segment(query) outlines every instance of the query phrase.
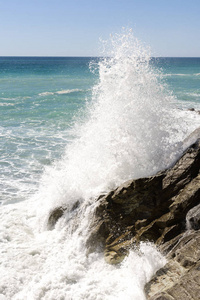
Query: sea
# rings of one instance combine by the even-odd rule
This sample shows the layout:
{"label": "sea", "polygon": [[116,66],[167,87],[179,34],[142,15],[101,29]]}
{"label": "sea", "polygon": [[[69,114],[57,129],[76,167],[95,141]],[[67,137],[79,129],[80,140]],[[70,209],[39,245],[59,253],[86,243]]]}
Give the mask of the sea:
{"label": "sea", "polygon": [[[129,32],[125,34],[112,36],[108,54],[101,57],[0,57],[0,275],[0,300],[31,300],[51,300],[145,300],[144,286],[158,269],[166,263],[166,259],[151,242],[141,243],[139,247],[130,249],[129,255],[118,265],[105,264],[102,247],[89,254],[86,244],[90,231],[98,196],[107,193],[127,180],[151,175],[170,166],[181,154],[184,149],[184,139],[200,126],[200,58],[159,57],[153,58],[148,50]],[[52,230],[48,225],[48,218],[52,210],[57,207],[63,207],[67,210]],[[79,205],[74,210],[74,205],[78,200]]]}

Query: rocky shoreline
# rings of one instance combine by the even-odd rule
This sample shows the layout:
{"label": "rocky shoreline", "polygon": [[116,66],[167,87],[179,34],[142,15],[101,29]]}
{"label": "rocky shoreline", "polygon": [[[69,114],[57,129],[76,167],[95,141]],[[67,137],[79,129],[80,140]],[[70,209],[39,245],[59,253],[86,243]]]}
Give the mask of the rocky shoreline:
{"label": "rocky shoreline", "polygon": [[[167,258],[167,264],[156,273],[149,283],[146,284],[145,289],[147,299],[152,300],[196,300],[200,299],[200,128],[197,128],[183,143],[186,149],[183,154],[175,164],[168,169],[161,172],[153,176],[128,181],[106,195],[100,196],[97,200],[94,216],[91,221],[88,240],[87,241],[88,252],[91,252],[100,247],[104,252],[106,262],[110,264],[117,264],[121,262],[128,253],[131,248],[135,248],[142,241],[149,241],[155,243],[160,250]],[[48,222],[49,229],[52,229],[59,218],[65,214],[65,208],[60,207],[51,212]],[[79,206],[78,200],[73,210]]]}
{"label": "rocky shoreline", "polygon": [[200,299],[200,138],[200,129],[197,129],[185,142],[186,146],[197,138],[196,142],[189,146],[185,151],[182,156],[171,168],[150,177],[127,181],[118,188],[112,191],[108,195],[98,198],[99,204],[96,209],[95,216],[91,225],[91,232],[88,242],[88,246],[91,252],[97,247],[103,245],[106,261],[111,264],[116,264],[121,262],[127,254],[130,248],[134,247],[141,241],[151,241],[155,243],[168,260],[167,264],[157,272],[150,282],[145,287],[145,291],[148,299],[153,300],[159,300],[192,299],[196,300]]}

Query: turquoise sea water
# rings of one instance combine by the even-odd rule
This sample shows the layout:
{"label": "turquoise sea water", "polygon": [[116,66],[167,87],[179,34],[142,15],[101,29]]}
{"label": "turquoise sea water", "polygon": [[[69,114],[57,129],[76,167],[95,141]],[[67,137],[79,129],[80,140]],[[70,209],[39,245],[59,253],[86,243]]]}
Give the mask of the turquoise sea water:
{"label": "turquoise sea water", "polygon": [[[25,200],[38,189],[40,178],[45,166],[53,163],[53,161],[61,157],[66,145],[73,137],[68,129],[73,125],[77,112],[84,109],[85,104],[91,100],[92,88],[94,84],[98,81],[98,72],[90,72],[90,62],[97,62],[99,58],[69,57],[0,57],[0,199],[1,203],[7,203]],[[177,99],[178,106],[185,109],[193,107],[200,110],[200,58],[152,58],[151,63],[163,73],[162,81],[166,83]]]}
{"label": "turquoise sea water", "polygon": [[162,58],[154,59],[153,62],[157,68],[158,67],[162,71],[168,85],[170,89],[174,94],[177,98],[177,99],[181,101],[180,106],[200,108],[200,58],[175,58]]}
{"label": "turquoise sea water", "polygon": [[[103,59],[70,57],[0,57],[0,200],[1,204],[0,208],[0,299],[5,300],[123,300],[145,300],[144,286],[158,269],[164,266],[166,260],[151,243],[141,243],[137,249],[133,247],[123,262],[116,266],[105,264],[102,247],[93,252],[88,251],[88,240],[99,196],[117,187],[126,180],[151,175],[171,165],[182,153],[187,146],[184,139],[200,125],[200,116],[197,111],[200,107],[200,58],[168,58],[150,59],[149,51],[143,47],[133,35],[131,30],[111,37],[112,56]],[[64,207],[65,211],[53,228],[48,225],[49,214],[57,207]],[[187,110],[193,107],[196,111]]]}
{"label": "turquoise sea water", "polygon": [[90,97],[91,88],[96,79],[89,69],[90,58],[49,58],[45,57],[41,58],[29,57],[0,57],[0,64],[0,140],[0,201],[16,201],[25,199],[36,190],[44,166],[50,164],[55,159],[61,156],[63,149],[70,137],[67,130],[72,125],[74,116],[79,109],[84,107],[86,99]]}

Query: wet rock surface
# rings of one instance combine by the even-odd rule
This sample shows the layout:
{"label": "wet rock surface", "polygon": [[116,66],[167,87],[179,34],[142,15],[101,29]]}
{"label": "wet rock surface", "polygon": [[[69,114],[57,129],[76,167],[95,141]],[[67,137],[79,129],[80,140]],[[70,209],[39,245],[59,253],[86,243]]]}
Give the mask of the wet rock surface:
{"label": "wet rock surface", "polygon": [[104,248],[105,256],[105,260],[111,264],[116,264],[121,262],[131,248],[141,241],[151,241],[155,243],[166,256],[168,261],[164,268],[159,270],[145,288],[147,299],[154,300],[193,299],[197,300],[200,299],[200,138],[185,151],[180,159],[169,169],[150,177],[133,180],[128,181],[105,196],[100,197],[96,209],[95,216],[91,225],[91,233],[87,243],[92,252],[96,247],[100,246]]}
{"label": "wet rock surface", "polygon": [[173,240],[163,245],[161,248],[167,255],[168,263],[156,273],[152,279],[145,287],[145,291],[147,295],[147,299],[154,300],[163,299],[192,299],[196,300],[200,299],[200,231],[190,230],[180,235]]}
{"label": "wet rock surface", "polygon": [[[145,287],[147,299],[152,300],[196,300],[200,299],[200,138],[200,129],[196,129],[185,141],[185,145],[189,145],[195,140],[197,141],[188,147],[178,161],[170,168],[153,176],[127,181],[119,187],[108,194],[100,196],[96,201],[96,209],[90,225],[89,236],[87,241],[88,253],[89,253],[99,248],[104,250],[105,257],[105,261],[110,264],[117,264],[123,261],[124,257],[128,254],[129,250],[134,247],[141,241],[151,241],[155,243],[166,257],[168,261],[166,265],[156,273],[149,283]],[[67,208],[59,207],[50,212],[48,223],[48,229],[51,230],[56,226],[57,221],[67,213]],[[75,210],[79,204],[78,200],[71,210]]]}

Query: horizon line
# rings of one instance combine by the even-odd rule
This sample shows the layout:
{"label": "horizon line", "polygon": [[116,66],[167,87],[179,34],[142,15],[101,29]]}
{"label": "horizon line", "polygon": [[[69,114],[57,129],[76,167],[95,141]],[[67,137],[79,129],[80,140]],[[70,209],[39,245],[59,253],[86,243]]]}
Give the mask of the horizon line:
{"label": "horizon line", "polygon": [[[87,56],[80,55],[82,56],[74,55],[76,56],[68,55],[70,56],[47,55],[48,56],[42,55],[0,55],[0,58],[6,57],[5,58],[19,57],[26,58],[24,57],[41,58],[102,58],[107,56],[97,56],[91,55],[93,56],[85,55]],[[151,56],[151,58],[200,58],[200,56]]]}

